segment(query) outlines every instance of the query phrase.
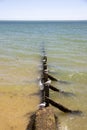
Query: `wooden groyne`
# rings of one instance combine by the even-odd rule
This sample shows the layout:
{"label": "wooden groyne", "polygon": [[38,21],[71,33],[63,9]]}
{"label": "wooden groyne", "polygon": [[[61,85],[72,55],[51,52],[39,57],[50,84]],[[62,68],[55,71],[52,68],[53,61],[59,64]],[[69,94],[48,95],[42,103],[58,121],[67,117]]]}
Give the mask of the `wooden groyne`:
{"label": "wooden groyne", "polygon": [[40,99],[39,109],[33,114],[31,116],[29,125],[28,125],[26,130],[58,130],[58,123],[59,125],[58,119],[55,115],[55,114],[52,109],[50,105],[50,104],[60,110],[65,113],[80,114],[81,114],[81,111],[77,110],[72,110],[64,106],[59,103],[57,103],[50,98],[50,89],[57,92],[67,95],[69,94],[69,95],[73,93],[71,93],[62,91],[59,89],[58,89],[52,85],[51,86],[51,81],[55,81],[57,82],[61,81],[61,83],[65,83],[60,80],[58,80],[54,77],[48,74],[47,59],[46,52],[45,54],[45,50],[43,47],[43,54],[41,58],[42,67],[41,70],[41,76],[39,81],[40,89],[40,95],[41,101]]}

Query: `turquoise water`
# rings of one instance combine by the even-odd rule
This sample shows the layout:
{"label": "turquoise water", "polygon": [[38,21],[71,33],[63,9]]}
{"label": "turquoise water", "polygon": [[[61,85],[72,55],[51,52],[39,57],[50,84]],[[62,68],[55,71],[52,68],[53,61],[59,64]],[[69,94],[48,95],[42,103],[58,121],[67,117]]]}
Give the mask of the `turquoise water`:
{"label": "turquoise water", "polygon": [[17,85],[27,85],[35,81],[39,74],[38,72],[40,63],[41,47],[41,46],[44,42],[46,50],[46,51],[48,58],[48,68],[53,76],[59,79],[69,82],[69,84],[53,83],[53,85],[57,86],[59,89],[70,92],[74,93],[76,96],[70,97],[66,97],[62,96],[59,94],[51,91],[51,98],[67,107],[71,108],[72,109],[79,109],[84,112],[82,116],[76,116],[63,114],[63,113],[57,110],[56,111],[59,116],[60,124],[60,130],[83,130],[81,129],[87,130],[87,76],[87,21],[78,21],[74,22],[72,21],[66,22],[62,21],[58,22],[50,22],[52,21],[44,22],[45,21],[41,22],[40,21],[34,22],[9,21],[8,22],[4,21],[1,21],[0,24],[0,86],[8,86],[10,85],[15,87]]}

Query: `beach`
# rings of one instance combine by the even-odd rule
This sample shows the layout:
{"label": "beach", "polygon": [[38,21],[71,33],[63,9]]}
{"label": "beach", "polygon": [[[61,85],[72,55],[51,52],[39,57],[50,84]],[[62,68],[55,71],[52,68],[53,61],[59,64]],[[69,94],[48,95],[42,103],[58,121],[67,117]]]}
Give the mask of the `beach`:
{"label": "beach", "polygon": [[20,85],[18,89],[18,85],[17,88],[13,89],[11,88],[13,87],[8,87],[8,89],[2,89],[4,88],[0,87],[0,130],[26,130],[27,126],[29,122],[29,117],[31,114],[32,113],[38,109],[38,106],[39,100],[37,96],[33,96],[31,92],[32,92],[33,89],[33,93],[34,92],[33,88],[35,87],[29,88],[27,85],[24,89],[21,87],[25,87],[24,86],[20,87]]}
{"label": "beach", "polygon": [[81,129],[87,130],[87,91],[87,21],[59,21],[49,21],[45,22],[35,21],[1,21],[0,24],[0,130],[26,130],[28,124],[30,119],[29,120],[30,115],[38,109],[38,105],[40,102],[39,88],[38,81],[38,77],[40,76],[41,62],[41,48],[44,43],[45,47],[46,53],[48,60],[48,69],[50,74],[54,77],[62,81],[66,81],[67,83],[52,82],[52,85],[61,90],[66,92],[70,92],[74,94],[73,96],[66,97],[58,93],[54,92],[50,90],[50,98],[59,103],[73,110],[80,110],[83,114],[80,116],[66,114],[62,112],[55,108],[53,108],[55,112],[58,117],[60,124],[60,130],[83,130]]}

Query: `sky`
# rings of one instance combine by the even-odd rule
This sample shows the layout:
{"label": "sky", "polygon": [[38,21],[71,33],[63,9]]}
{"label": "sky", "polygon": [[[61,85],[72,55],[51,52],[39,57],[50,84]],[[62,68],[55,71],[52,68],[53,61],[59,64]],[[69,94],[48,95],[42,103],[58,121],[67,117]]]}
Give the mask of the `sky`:
{"label": "sky", "polygon": [[0,20],[87,20],[87,0],[0,0]]}

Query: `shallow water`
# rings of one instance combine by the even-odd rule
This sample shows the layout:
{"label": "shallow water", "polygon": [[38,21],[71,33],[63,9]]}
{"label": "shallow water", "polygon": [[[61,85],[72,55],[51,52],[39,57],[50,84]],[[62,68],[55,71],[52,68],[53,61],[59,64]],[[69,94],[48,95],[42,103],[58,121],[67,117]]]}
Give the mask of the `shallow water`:
{"label": "shallow water", "polygon": [[4,21],[0,22],[0,87],[7,86],[5,87],[11,86],[15,87],[16,86],[27,86],[29,85],[35,87],[36,93],[37,91],[37,78],[39,75],[38,70],[39,70],[41,51],[41,47],[44,42],[45,46],[45,47],[48,58],[48,69],[51,71],[50,74],[59,79],[65,81],[66,81],[70,84],[54,83],[52,83],[53,85],[62,90],[67,92],[71,92],[75,94],[75,96],[66,97],[60,94],[50,91],[50,94],[51,98],[65,106],[71,109],[75,110],[79,109],[84,113],[80,116],[77,116],[73,115],[65,114],[60,111],[56,109],[55,110],[58,116],[59,116],[60,126],[60,130],[82,130],[82,129],[86,130],[87,128],[87,73],[87,22],[79,22],[81,21],[75,22],[14,22],[8,21],[10,22],[2,22]]}

